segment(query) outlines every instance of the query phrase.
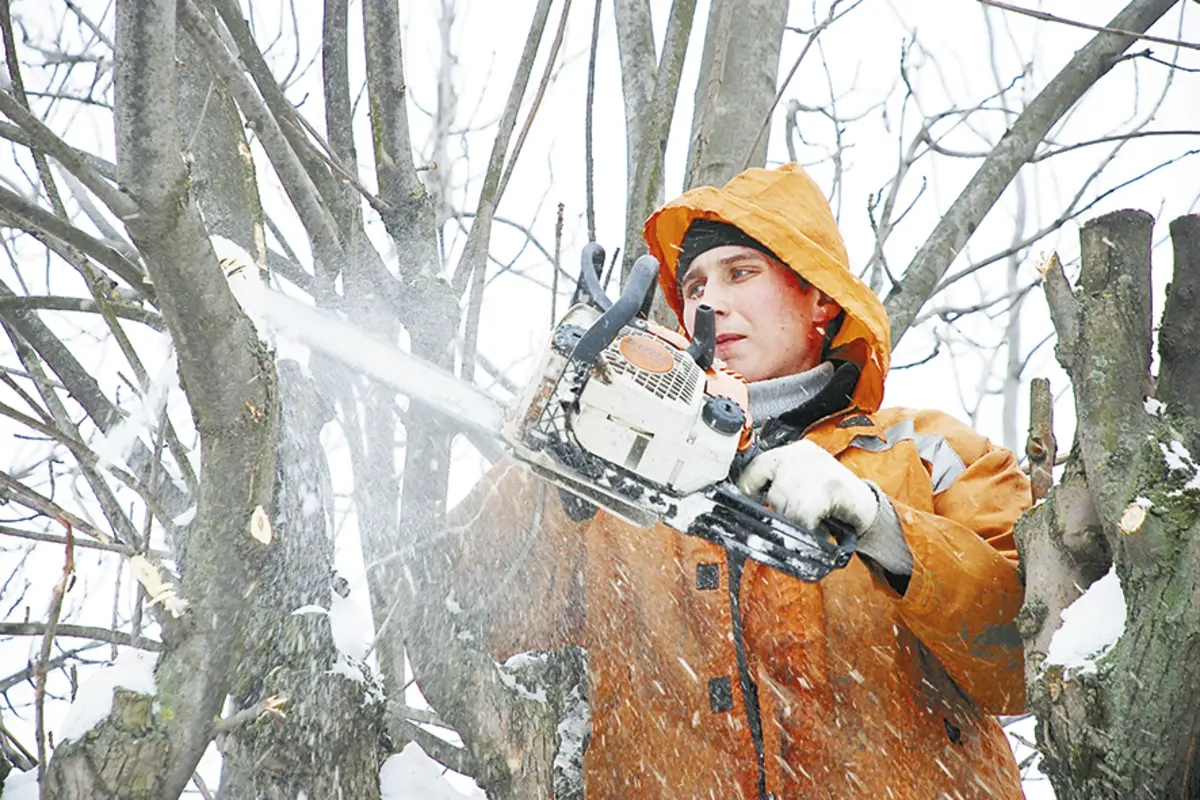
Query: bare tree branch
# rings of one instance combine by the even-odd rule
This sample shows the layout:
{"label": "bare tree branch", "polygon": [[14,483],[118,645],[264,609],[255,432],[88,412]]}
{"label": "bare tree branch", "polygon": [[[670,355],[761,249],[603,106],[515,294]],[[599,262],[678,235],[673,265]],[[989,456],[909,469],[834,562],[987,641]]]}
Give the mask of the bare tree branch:
{"label": "bare tree branch", "polygon": [[552,0],[539,0],[532,21],[492,149],[472,227],[459,262],[454,272],[452,284],[459,295],[467,288],[468,281],[484,267],[493,214],[501,201],[498,192],[505,169],[505,156],[534,63],[547,20]]}
{"label": "bare tree branch", "polygon": [[1112,33],[1123,36],[1131,36],[1138,39],[1161,44],[1189,49],[1200,50],[1200,44],[1150,35],[1140,31],[1133,31],[1112,25],[1108,26],[1100,26],[1061,17],[1033,9],[1024,8],[994,0],[977,0],[982,4],[1042,20],[1098,32]]}
{"label": "bare tree branch", "polygon": [[317,188],[292,148],[280,124],[237,64],[235,59],[192,0],[184,0],[179,5],[179,19],[183,27],[203,51],[210,66],[236,101],[252,128],[259,136],[278,175],[312,242],[317,259],[326,263],[340,263],[343,252]]}
{"label": "bare tree branch", "polygon": [[905,271],[901,285],[894,287],[884,301],[891,323],[893,349],[897,345],[953,260],[965,245],[971,234],[1053,126],[1112,66],[1120,55],[1133,43],[1135,34],[1145,30],[1175,4],[1174,0],[1133,0],[1114,18],[1109,27],[1132,32],[1127,34],[1101,33],[1079,51],[1028,105],[944,215]]}
{"label": "bare tree branch", "polygon": [[[62,623],[22,623],[0,622],[0,636],[45,636],[49,633],[53,636],[87,639],[108,644],[126,646],[150,652],[160,652],[163,648],[163,642],[106,628]],[[51,659],[41,662],[51,666]]]}

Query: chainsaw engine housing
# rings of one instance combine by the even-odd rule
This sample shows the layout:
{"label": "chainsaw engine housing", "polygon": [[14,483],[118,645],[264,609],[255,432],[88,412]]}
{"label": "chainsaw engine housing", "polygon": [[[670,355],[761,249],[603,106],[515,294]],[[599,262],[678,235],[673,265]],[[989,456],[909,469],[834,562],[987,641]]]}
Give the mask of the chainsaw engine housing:
{"label": "chainsaw engine housing", "polygon": [[[580,445],[592,453],[676,494],[689,494],[726,478],[740,442],[745,414],[735,403],[721,401],[707,393],[707,377],[688,354],[652,332],[647,324],[634,324],[623,327],[615,340],[603,349],[589,379],[585,382],[570,415],[571,429]],[[583,317],[595,311],[586,307],[576,307]],[[709,404],[719,411],[704,412]],[[563,324],[572,324],[570,313]]]}

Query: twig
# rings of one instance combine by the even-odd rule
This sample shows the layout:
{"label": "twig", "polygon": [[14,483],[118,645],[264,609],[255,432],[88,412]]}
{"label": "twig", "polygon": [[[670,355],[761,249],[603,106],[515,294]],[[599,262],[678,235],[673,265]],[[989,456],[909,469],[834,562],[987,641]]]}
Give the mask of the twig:
{"label": "twig", "polygon": [[[87,152],[76,150],[75,155],[95,173],[105,179],[115,182],[116,178],[116,166],[111,162]],[[8,140],[27,147],[34,147],[34,138],[18,126],[0,121],[0,139]]]}
{"label": "twig", "polygon": [[1006,258],[1065,225],[1067,222],[1080,216],[1116,192],[1159,170],[1190,156],[1200,154],[1200,149],[1191,149],[1156,165],[1100,193],[1083,206],[1076,208],[1076,204],[1080,201],[1093,180],[1100,174],[1111,159],[1106,159],[1104,163],[1092,173],[1070,202],[1066,209],[1058,218],[1017,243],[980,261],[976,262],[945,278],[938,285],[934,294],[941,292],[954,283],[997,261]]}
{"label": "twig", "polygon": [[500,198],[496,193],[503,170],[505,155],[534,62],[548,16],[551,0],[539,0],[531,24],[521,57],[492,148],[476,213],[476,218],[451,281],[456,294],[460,295],[467,287],[479,264],[485,262],[491,217],[499,203]]}
{"label": "twig", "polygon": [[[41,532],[24,530],[5,525],[0,525],[0,535],[61,545],[65,543],[65,538],[57,535]],[[123,544],[109,543],[84,539],[85,540],[75,540],[74,546],[78,548],[116,553],[128,557],[134,554],[134,549]],[[174,558],[174,554],[165,551],[153,550],[151,553],[157,557],[168,559]]]}
{"label": "twig", "polygon": [[69,170],[119,218],[123,220],[138,214],[138,206],[128,195],[110,184],[94,170],[78,151],[68,145],[40,120],[25,108],[8,92],[0,91],[0,110],[26,132],[34,145],[56,159],[65,168]]}
{"label": "twig", "polygon": [[65,5],[97,38],[102,43],[111,51],[115,51],[115,45],[102,29],[94,23],[81,11],[76,3],[71,0],[64,0]]}
{"label": "twig", "polygon": [[[1052,128],[1111,68],[1117,58],[1129,48],[1133,35],[1113,35],[1104,31],[1079,50],[1030,102],[950,206],[906,269],[902,285],[894,288],[883,302],[891,323],[891,345],[896,347],[923,305],[934,292],[954,259],[962,250],[973,232]],[[1147,29],[1174,5],[1174,0],[1132,0],[1114,19],[1113,27]]]}
{"label": "twig", "polygon": [[1096,25],[1061,17],[1041,11],[1016,6],[994,0],[978,0],[981,4],[1028,16],[1042,20],[1098,32],[1110,33],[1124,36],[1128,36],[1155,43],[1195,50],[1200,50],[1200,44],[1179,40],[1160,37],[1114,27]]}
{"label": "twig", "polygon": [[191,0],[184,0],[178,4],[177,14],[179,22],[205,54],[205,58],[214,73],[233,97],[262,144],[313,244],[318,260],[329,263],[338,263],[343,254],[336,232],[328,218],[322,199],[312,179],[300,161],[281,126],[225,44],[217,35],[208,20]]}
{"label": "twig", "polygon": [[596,241],[596,228],[594,198],[594,175],[593,124],[595,78],[600,18],[603,0],[595,0],[589,54],[585,115],[585,170],[586,216],[589,242]]}
{"label": "twig", "polygon": [[[12,375],[33,380],[32,377],[27,371],[6,366],[0,365],[0,380],[20,394],[32,408],[37,408],[37,406],[28,395],[8,376]],[[62,383],[48,380],[46,384],[56,389],[65,390],[66,388]]]}
{"label": "twig", "polygon": [[551,288],[551,305],[550,325],[554,326],[557,321],[557,304],[559,273],[561,260],[561,250],[564,216],[564,203],[559,203],[557,209],[557,215],[555,231],[555,244]]}
{"label": "twig", "polygon": [[[20,62],[17,54],[9,0],[3,0],[0,4],[3,12],[0,16],[0,30],[2,30],[4,49],[12,91],[17,102],[28,109],[29,103],[19,66]],[[55,183],[46,156],[35,147],[31,145],[29,149],[35,164],[38,177],[57,216],[65,219],[67,215],[61,196]]]}
{"label": "twig", "polygon": [[215,800],[215,797],[208,787],[207,785],[198,772],[193,774],[192,779],[194,784],[204,800]]}
{"label": "twig", "polygon": [[[471,287],[462,355],[462,377],[469,381],[473,378],[474,360],[479,328],[492,217],[504,193],[551,76],[564,35],[571,0],[565,0],[560,21],[537,92],[511,155],[505,162],[504,149],[507,145],[507,136],[497,136],[475,219],[453,280],[456,289],[460,291],[459,279],[470,279]],[[542,3],[530,31],[518,74],[509,97],[510,106],[505,111],[505,119],[512,110],[511,130],[530,73],[545,23],[545,16],[541,16]],[[498,180],[493,178],[502,161],[504,165]]]}
{"label": "twig", "polygon": [[1042,280],[1039,278],[1013,288],[993,298],[985,299],[970,305],[958,307],[945,306],[934,308],[922,314],[914,321],[913,325],[919,325],[932,318],[937,317],[947,322],[953,322],[967,315],[988,309],[1007,300],[1013,300],[1015,304],[1021,300],[1034,288],[1041,284]]}
{"label": "twig", "polygon": [[7,472],[0,471],[0,489],[10,494],[10,499],[36,512],[69,525],[74,529],[85,533],[106,544],[114,544],[112,536],[96,528],[84,520],[68,512],[57,504],[11,477]]}
{"label": "twig", "polygon": [[1184,136],[1193,137],[1200,136],[1200,131],[1194,130],[1155,130],[1153,131],[1138,131],[1122,134],[1117,134],[1106,136],[1062,146],[1056,149],[1044,151],[1031,158],[1030,163],[1036,163],[1058,155],[1089,146],[1117,141],[1121,141],[1158,136]]}
{"label": "twig", "polygon": [[163,643],[157,640],[101,627],[45,622],[26,622],[22,623],[0,622],[0,636],[45,636],[49,634],[53,636],[72,638],[88,639],[107,644],[131,647],[152,652],[157,652],[163,650]]}
{"label": "twig", "polygon": [[898,365],[894,365],[890,369],[894,371],[907,369],[922,365],[931,361],[940,354],[941,343],[939,340],[935,345],[933,350],[926,356],[916,361]]}
{"label": "twig", "polygon": [[[93,470],[101,467],[99,458],[91,449],[70,434],[40,422],[0,402],[0,413],[19,422],[45,436],[67,447],[77,459],[81,467],[88,470]],[[170,517],[155,497],[153,485],[144,485],[134,476],[113,464],[105,464],[104,468],[124,485],[139,496],[147,506],[157,514],[163,527],[172,535],[176,532],[176,527]],[[125,536],[132,544],[138,537],[126,517],[118,524],[125,529]],[[88,479],[94,490],[103,491],[95,483]],[[111,518],[111,509],[105,509]],[[153,477],[154,471],[153,464],[150,471]],[[97,494],[98,499],[105,500],[101,495]]]}
{"label": "twig", "polygon": [[15,193],[0,186],[0,207],[6,211],[5,216],[12,218],[16,226],[35,234],[41,233],[76,248],[123,280],[149,301],[153,302],[155,295],[154,288],[145,275],[141,267],[107,243],[93,238],[77,227]]}
{"label": "twig", "polygon": [[38,779],[41,786],[45,785],[46,746],[44,716],[47,673],[47,668],[65,595],[74,582],[74,561],[73,534],[70,522],[60,519],[66,529],[65,560],[61,579],[53,591],[48,612],[48,620],[44,627],[42,645],[34,674],[35,690],[35,731],[38,762]]}
{"label": "twig", "polygon": [[[15,310],[36,310],[69,311],[89,313],[103,313],[97,304],[93,299],[59,296],[26,296],[22,297],[0,297],[0,312],[8,309]],[[115,316],[144,324],[160,332],[165,331],[165,324],[160,315],[135,303],[110,302],[110,309]]]}
{"label": "twig", "polygon": [[560,21],[547,58],[542,77],[532,101],[524,123],[506,163],[497,194],[498,197],[503,196],[522,149],[554,71],[560,49],[564,40],[566,27],[572,0],[564,0]]}

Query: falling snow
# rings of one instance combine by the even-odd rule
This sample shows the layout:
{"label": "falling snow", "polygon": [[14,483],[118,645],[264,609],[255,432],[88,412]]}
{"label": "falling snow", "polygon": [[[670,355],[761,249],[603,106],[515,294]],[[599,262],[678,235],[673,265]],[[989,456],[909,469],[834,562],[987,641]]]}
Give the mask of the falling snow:
{"label": "falling snow", "polygon": [[144,392],[123,403],[122,408],[126,413],[125,419],[106,433],[98,433],[92,445],[101,467],[113,464],[123,464],[133,449],[135,443],[143,432],[156,428],[171,389],[178,385],[177,372],[174,355],[170,354],[164,361],[154,378]]}

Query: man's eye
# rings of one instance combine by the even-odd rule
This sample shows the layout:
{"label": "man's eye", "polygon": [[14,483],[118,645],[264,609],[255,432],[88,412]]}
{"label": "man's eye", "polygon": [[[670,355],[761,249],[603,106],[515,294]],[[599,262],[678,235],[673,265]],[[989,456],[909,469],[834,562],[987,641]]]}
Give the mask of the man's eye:
{"label": "man's eye", "polygon": [[751,267],[735,267],[731,272],[731,276],[735,279],[742,279],[755,274],[756,270]]}
{"label": "man's eye", "polygon": [[695,299],[703,295],[704,283],[696,281],[687,285],[684,290],[684,296],[688,299]]}

